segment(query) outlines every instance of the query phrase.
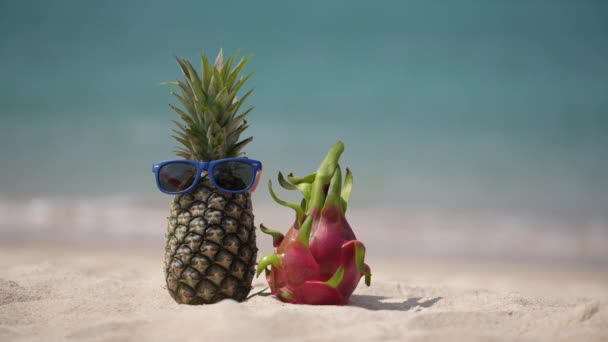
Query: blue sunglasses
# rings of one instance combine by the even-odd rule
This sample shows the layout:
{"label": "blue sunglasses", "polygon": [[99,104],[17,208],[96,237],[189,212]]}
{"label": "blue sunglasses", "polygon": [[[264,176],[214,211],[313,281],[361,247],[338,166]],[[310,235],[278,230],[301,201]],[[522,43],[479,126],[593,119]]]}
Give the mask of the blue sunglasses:
{"label": "blue sunglasses", "polygon": [[228,193],[242,193],[250,190],[259,178],[258,172],[262,171],[262,162],[246,158],[227,158],[208,162],[202,162],[190,160],[173,160],[157,162],[153,164],[152,170],[155,174],[156,182],[159,190],[164,193],[169,194],[179,194],[187,192],[193,189],[198,184],[203,170],[207,170],[208,176],[214,187],[221,191]]}

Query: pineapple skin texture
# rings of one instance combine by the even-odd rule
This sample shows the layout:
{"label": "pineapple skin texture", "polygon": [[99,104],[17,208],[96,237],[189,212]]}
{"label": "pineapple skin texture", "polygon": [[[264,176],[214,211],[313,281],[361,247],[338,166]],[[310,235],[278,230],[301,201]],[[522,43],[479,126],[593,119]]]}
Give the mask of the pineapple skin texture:
{"label": "pineapple skin texture", "polygon": [[175,196],[168,219],[164,264],[166,284],[171,297],[178,303],[195,305],[215,303],[224,299],[232,299],[240,302],[245,300],[250,291],[255,269],[257,253],[255,228],[250,193],[231,194],[222,192],[214,188],[206,174],[202,173],[198,186],[193,191]]}

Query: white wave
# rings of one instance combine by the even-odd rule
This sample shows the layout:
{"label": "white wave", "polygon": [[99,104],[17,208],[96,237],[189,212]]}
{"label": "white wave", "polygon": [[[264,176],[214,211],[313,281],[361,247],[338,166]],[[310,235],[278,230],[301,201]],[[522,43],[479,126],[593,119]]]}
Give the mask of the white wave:
{"label": "white wave", "polygon": [[[433,210],[390,211],[386,209],[351,208],[346,216],[359,239],[363,241],[371,254],[398,256],[460,256],[502,258],[529,258],[547,260],[589,261],[608,265],[608,220],[602,217],[584,217],[566,220],[554,217],[535,217],[512,213],[497,213],[487,214],[472,211],[464,212]],[[169,203],[143,203],[127,196],[99,198],[35,198],[22,201],[0,198],[0,239],[42,242],[46,241],[95,242],[130,244],[152,243],[159,245],[163,243]],[[284,232],[290,227],[293,220],[292,212],[275,204],[255,202],[256,225],[261,223]],[[260,234],[258,241],[262,250],[270,250],[270,239]]]}
{"label": "white wave", "polygon": [[67,235],[84,232],[100,235],[121,236],[149,235],[154,236],[158,230],[163,230],[166,222],[167,209],[144,206],[124,198],[114,198],[110,197],[98,199],[54,199],[36,198],[26,201],[12,201],[0,200],[0,226],[3,231],[11,230],[18,234],[32,234],[38,232],[50,232]]}

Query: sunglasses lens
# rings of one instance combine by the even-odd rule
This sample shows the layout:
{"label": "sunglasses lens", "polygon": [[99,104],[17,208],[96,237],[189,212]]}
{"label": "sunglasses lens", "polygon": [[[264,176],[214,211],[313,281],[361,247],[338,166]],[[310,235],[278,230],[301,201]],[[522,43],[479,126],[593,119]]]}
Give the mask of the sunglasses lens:
{"label": "sunglasses lens", "polygon": [[162,166],[158,173],[160,188],[167,192],[177,192],[185,190],[192,185],[196,177],[196,167],[192,164],[176,162]]}
{"label": "sunglasses lens", "polygon": [[213,169],[213,176],[217,186],[225,190],[238,191],[246,189],[253,181],[253,170],[252,166],[246,163],[238,161],[228,161],[217,164]]}

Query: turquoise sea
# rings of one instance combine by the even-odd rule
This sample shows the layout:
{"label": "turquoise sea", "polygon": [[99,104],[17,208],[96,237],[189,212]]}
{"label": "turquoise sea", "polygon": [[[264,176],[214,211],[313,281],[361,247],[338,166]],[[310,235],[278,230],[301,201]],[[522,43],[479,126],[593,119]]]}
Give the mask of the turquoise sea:
{"label": "turquoise sea", "polygon": [[[247,150],[249,157],[263,160],[265,169],[263,185],[280,170],[304,174],[314,170],[329,147],[340,138],[347,145],[342,164],[351,168],[355,176],[353,207],[407,211],[508,213],[561,223],[559,230],[586,231],[608,239],[608,25],[608,3],[603,1],[310,1],[306,2],[98,1],[0,1],[0,198],[5,205],[3,222],[12,216],[9,207],[14,201],[129,198],[164,207],[169,198],[156,191],[150,170],[151,162],[172,158],[170,88],[159,84],[180,76],[173,55],[184,56],[196,62],[200,51],[215,56],[221,46],[227,54],[238,50],[253,55],[248,71],[254,71],[249,134],[256,137]],[[553,231],[556,225],[530,224],[526,230]],[[267,191],[262,187],[255,200],[269,203]]]}

